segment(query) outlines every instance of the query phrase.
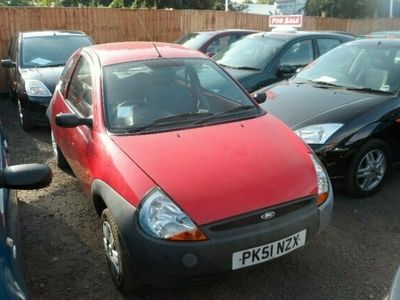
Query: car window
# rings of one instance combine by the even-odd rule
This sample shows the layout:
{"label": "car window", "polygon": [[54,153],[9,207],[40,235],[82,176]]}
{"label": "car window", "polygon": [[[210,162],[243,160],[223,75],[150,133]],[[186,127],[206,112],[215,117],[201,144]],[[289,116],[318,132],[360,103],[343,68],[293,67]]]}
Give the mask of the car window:
{"label": "car window", "polygon": [[206,52],[207,53],[214,54],[222,51],[226,51],[232,43],[233,43],[238,40],[237,35],[226,35],[215,40],[207,47]]}
{"label": "car window", "polygon": [[55,36],[27,37],[23,38],[21,52],[21,66],[24,68],[63,66],[67,61],[74,51],[82,47],[92,45],[92,41],[86,36],[53,35]]}
{"label": "car window", "polygon": [[337,39],[327,38],[318,38],[317,41],[320,53],[320,55],[322,55],[336,47],[341,44],[341,41]]}
{"label": "car window", "polygon": [[69,103],[82,115],[86,117],[92,115],[92,77],[90,65],[88,61],[83,57],[81,57],[75,70],[72,76],[70,84],[68,90],[67,98]]}
{"label": "car window", "polygon": [[78,58],[79,60],[79,56],[74,56],[70,58],[70,59],[67,63],[60,77],[59,84],[58,82],[60,91],[64,96],[65,94],[65,88],[67,87],[70,77],[70,75],[77,60]]}
{"label": "car window", "polygon": [[[240,107],[244,107],[242,113],[246,114],[248,110],[254,108],[253,113],[258,113],[257,107],[232,79],[215,63],[208,59],[155,59],[146,61],[139,61],[106,66],[103,69],[103,80],[104,102],[107,124],[107,129],[121,131],[137,130],[142,127],[146,128],[155,122],[155,127],[159,130],[167,130],[182,126],[188,122],[194,122],[207,117],[213,116],[213,122],[219,119],[218,115],[234,108],[240,112]],[[232,115],[228,114],[220,117],[229,119]],[[240,115],[234,114],[237,119]]]}
{"label": "car window", "polygon": [[190,33],[176,42],[178,44],[180,44],[188,48],[197,50],[201,48],[212,36],[210,33]]}
{"label": "car window", "polygon": [[224,53],[216,55],[212,58],[222,65],[231,68],[263,70],[273,58],[280,50],[285,43],[285,40],[264,37],[260,36],[252,36],[250,35],[239,40],[230,47],[230,49]]}
{"label": "car window", "polygon": [[10,59],[14,61],[15,63],[16,61],[16,45],[18,38],[17,40],[17,36],[14,36],[10,45],[9,51],[9,55]]}
{"label": "car window", "polygon": [[280,60],[280,65],[303,66],[307,65],[314,60],[314,54],[312,40],[306,40],[300,41],[292,45],[282,56]]}

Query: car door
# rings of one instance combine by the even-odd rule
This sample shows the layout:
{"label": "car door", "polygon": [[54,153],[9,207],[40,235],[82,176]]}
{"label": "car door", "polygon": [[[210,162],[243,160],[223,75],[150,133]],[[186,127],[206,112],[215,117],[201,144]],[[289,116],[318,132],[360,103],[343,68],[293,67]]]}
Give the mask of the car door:
{"label": "car door", "polygon": [[[92,128],[82,125],[72,128],[57,127],[57,136],[61,137],[57,142],[76,176],[83,185],[85,190],[89,187],[91,180],[91,174],[89,171],[90,157],[92,154],[93,144],[92,146],[93,134]],[[64,98],[64,107],[62,113],[72,113],[84,118],[91,118],[93,111],[92,105],[93,101],[93,63],[88,55],[82,55],[77,62],[67,84],[65,92],[65,96],[58,95]],[[63,84],[62,79],[60,84]],[[52,112],[57,114],[57,111]]]}

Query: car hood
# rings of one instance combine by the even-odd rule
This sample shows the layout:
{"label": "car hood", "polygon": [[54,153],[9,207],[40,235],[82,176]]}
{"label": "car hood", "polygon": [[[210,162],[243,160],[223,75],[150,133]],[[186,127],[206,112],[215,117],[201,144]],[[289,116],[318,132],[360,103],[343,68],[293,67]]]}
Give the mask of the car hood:
{"label": "car hood", "polygon": [[112,136],[114,142],[199,225],[205,224],[290,201],[317,193],[316,177],[314,167],[309,156],[309,149],[282,123],[270,115],[243,121],[163,133],[132,136]]}
{"label": "car hood", "polygon": [[233,77],[242,84],[244,88],[248,90],[252,87],[258,83],[258,78],[261,71],[249,70],[245,70],[235,69],[227,67],[225,67],[225,70]]}
{"label": "car hood", "polygon": [[267,101],[260,105],[267,111],[280,119],[293,129],[298,129],[302,127],[315,124],[330,123],[341,123],[345,124],[350,121],[355,119],[373,107],[393,97],[389,95],[382,95],[370,94],[333,88],[317,87],[307,83],[297,84],[292,81],[285,81],[271,87],[257,91],[256,93],[263,92],[267,93]]}
{"label": "car hood", "polygon": [[24,80],[25,81],[30,79],[33,80],[38,80],[44,83],[51,93],[53,93],[56,85],[63,70],[64,66],[59,66],[61,67],[53,67],[33,68],[21,69],[21,74]]}

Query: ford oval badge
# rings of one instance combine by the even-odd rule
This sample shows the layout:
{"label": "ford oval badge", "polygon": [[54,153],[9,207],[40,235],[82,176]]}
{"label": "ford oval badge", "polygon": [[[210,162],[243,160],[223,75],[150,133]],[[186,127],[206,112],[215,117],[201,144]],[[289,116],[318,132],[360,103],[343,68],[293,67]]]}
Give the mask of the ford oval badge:
{"label": "ford oval badge", "polygon": [[275,215],[275,212],[273,211],[270,211],[266,212],[262,214],[261,214],[260,218],[261,216],[261,219],[266,220],[272,219]]}

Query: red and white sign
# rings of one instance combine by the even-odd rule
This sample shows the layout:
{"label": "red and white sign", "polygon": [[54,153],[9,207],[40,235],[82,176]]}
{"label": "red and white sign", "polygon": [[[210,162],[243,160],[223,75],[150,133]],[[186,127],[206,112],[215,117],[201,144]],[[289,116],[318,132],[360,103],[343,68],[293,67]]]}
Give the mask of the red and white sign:
{"label": "red and white sign", "polygon": [[289,26],[294,27],[302,27],[303,20],[303,16],[301,15],[275,15],[273,16],[269,16],[269,27]]}

